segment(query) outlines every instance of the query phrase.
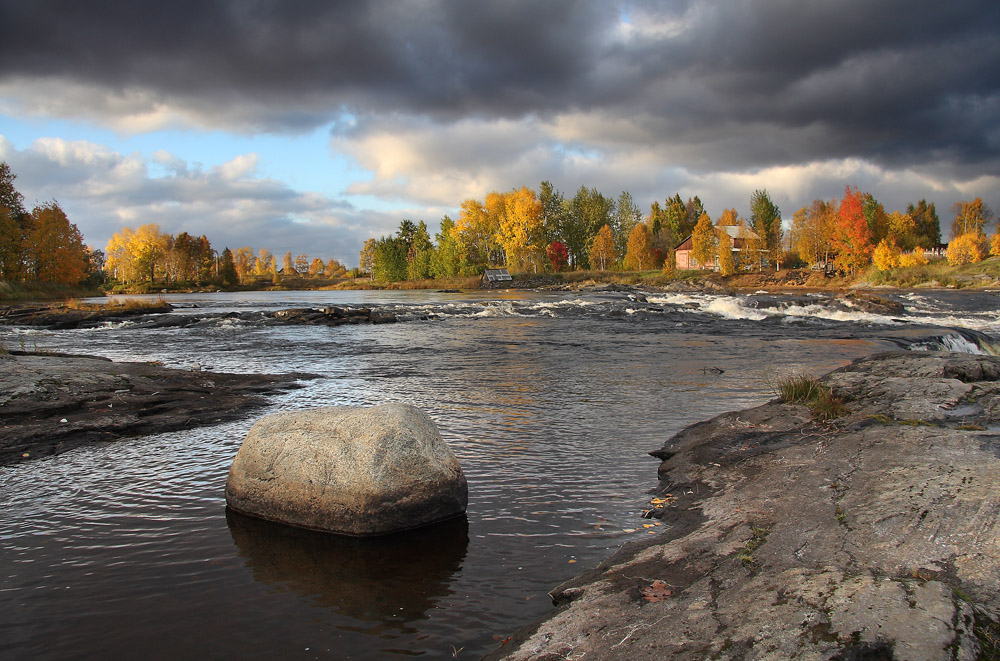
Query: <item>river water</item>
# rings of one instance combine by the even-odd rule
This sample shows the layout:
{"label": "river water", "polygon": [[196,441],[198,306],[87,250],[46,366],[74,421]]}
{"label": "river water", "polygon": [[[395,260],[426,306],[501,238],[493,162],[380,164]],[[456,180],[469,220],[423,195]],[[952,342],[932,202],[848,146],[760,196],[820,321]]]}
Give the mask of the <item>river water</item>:
{"label": "river water", "polygon": [[[77,449],[59,456],[0,469],[0,657],[21,659],[112,658],[478,658],[519,628],[551,609],[548,590],[596,564],[626,542],[665,530],[639,517],[656,482],[657,461],[647,455],[684,426],[717,414],[766,402],[781,375],[820,374],[873,351],[901,347],[979,352],[1000,339],[1000,296],[995,292],[926,291],[888,295],[906,307],[892,314],[869,312],[823,295],[735,297],[703,294],[554,293],[503,291],[499,292],[269,292],[165,296],[198,322],[183,328],[150,328],[134,323],[60,332],[3,329],[5,345],[101,355],[118,360],[157,361],[174,368],[242,372],[310,372],[320,376],[237,422]],[[468,475],[470,498],[467,519],[413,533],[374,540],[354,540],[292,530],[227,513],[223,493],[228,467],[254,419],[269,412],[322,405],[372,405],[390,400],[413,403],[432,416]],[[376,308],[396,313],[403,324],[330,327],[266,325],[262,311],[330,305]]]}

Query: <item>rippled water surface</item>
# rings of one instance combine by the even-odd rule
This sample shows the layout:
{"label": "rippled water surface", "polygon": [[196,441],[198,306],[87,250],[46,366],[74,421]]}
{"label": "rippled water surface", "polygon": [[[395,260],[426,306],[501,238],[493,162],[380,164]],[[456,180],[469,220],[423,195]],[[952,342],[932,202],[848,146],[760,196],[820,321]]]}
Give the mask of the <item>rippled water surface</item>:
{"label": "rippled water surface", "polygon": [[[170,367],[242,372],[310,372],[321,376],[236,423],[94,446],[0,470],[0,656],[11,658],[247,658],[377,658],[407,656],[477,658],[551,607],[546,592],[562,581],[594,565],[628,540],[651,534],[638,515],[655,483],[657,461],[646,455],[690,422],[771,399],[770,387],[783,373],[827,371],[875,350],[906,346],[978,351],[1000,335],[997,294],[919,293],[898,297],[906,310],[879,314],[817,297],[597,294],[372,292],[283,292],[171,296],[179,315],[196,315],[200,321],[185,328],[145,328],[140,322],[63,332],[4,331],[7,344],[97,354],[120,360],[157,360]],[[468,519],[402,536],[371,540],[351,540],[282,528],[226,513],[223,491],[228,466],[253,420],[272,411],[332,404],[371,405],[386,401],[412,402],[432,415],[470,479]],[[404,323],[375,326],[318,327],[266,325],[261,311],[328,305],[375,307],[394,312]]]}

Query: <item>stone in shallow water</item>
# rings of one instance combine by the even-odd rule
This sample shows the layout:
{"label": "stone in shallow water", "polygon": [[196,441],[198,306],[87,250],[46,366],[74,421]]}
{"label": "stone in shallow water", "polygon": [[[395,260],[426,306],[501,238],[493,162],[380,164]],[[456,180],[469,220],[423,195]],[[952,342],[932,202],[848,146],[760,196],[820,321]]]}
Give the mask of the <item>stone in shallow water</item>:
{"label": "stone in shallow water", "polygon": [[263,418],[253,425],[231,466],[226,485],[227,505],[238,512],[288,525],[350,535],[377,535],[419,527],[464,514],[468,499],[467,482],[462,469],[430,418],[416,407],[396,402],[373,407],[330,407],[280,413]]}

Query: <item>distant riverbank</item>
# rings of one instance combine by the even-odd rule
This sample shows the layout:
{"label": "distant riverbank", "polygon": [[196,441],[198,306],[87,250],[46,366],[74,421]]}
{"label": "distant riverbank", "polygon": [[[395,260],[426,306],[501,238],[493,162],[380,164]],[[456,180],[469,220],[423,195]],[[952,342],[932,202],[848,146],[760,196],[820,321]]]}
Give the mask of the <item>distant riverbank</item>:
{"label": "distant riverbank", "polygon": [[[828,275],[821,271],[805,268],[745,272],[726,277],[712,271],[659,271],[626,272],[606,270],[569,271],[554,273],[514,273],[512,281],[495,284],[491,288],[572,289],[597,285],[625,285],[653,290],[728,291],[735,293],[747,293],[757,291],[832,291],[862,288],[971,288],[1000,287],[1000,257],[994,257],[975,264],[951,266],[943,259],[924,265],[881,272],[872,267],[856,275]],[[459,276],[441,279],[382,282],[364,278],[327,279],[293,276],[279,279],[278,283],[261,280],[233,287],[204,284],[149,282],[91,290],[0,282],[0,302],[40,300],[61,300],[99,296],[227,291],[424,290],[467,290],[483,288],[478,276]]]}

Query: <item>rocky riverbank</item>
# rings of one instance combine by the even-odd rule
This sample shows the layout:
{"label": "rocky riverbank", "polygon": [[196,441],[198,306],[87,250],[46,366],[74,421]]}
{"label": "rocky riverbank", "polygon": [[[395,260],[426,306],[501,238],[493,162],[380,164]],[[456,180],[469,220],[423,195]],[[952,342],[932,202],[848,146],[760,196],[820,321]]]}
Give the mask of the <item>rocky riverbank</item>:
{"label": "rocky riverbank", "polygon": [[775,401],[754,409],[726,414],[683,430],[652,454],[660,459],[659,485],[647,515],[660,518],[668,531],[626,547],[597,568],[553,590],[556,611],[516,635],[491,658],[526,659],[961,659],[998,658],[1000,643],[1000,358],[946,353],[895,352],[870,356],[824,377],[821,382],[846,402],[847,413],[824,422],[806,405]]}
{"label": "rocky riverbank", "polygon": [[86,444],[214,424],[245,415],[248,410],[265,404],[267,395],[298,386],[296,382],[313,376],[298,374],[279,375],[235,374],[174,370],[147,363],[114,362],[107,359],[87,356],[20,352],[0,353],[0,466],[59,453]]}

